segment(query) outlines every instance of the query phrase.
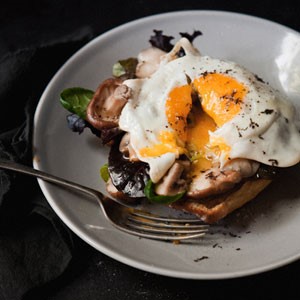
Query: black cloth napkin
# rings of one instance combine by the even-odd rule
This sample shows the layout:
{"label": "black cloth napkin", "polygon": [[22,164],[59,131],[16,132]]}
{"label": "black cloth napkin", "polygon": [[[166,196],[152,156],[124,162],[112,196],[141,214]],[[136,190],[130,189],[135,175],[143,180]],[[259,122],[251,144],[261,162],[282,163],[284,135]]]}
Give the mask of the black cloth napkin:
{"label": "black cloth napkin", "polygon": [[[31,289],[42,285],[53,280],[61,275],[69,265],[78,248],[76,245],[77,239],[65,226],[51,209],[39,188],[36,179],[0,170],[0,299],[10,300],[19,299]],[[46,85],[54,74],[63,63],[67,59],[79,48],[90,40],[93,36],[92,28],[83,27],[74,32],[35,47],[20,49],[14,52],[8,52],[0,58],[0,102],[1,110],[0,126],[1,130],[0,137],[0,158],[8,159],[32,166],[32,129],[34,112],[40,96]]]}

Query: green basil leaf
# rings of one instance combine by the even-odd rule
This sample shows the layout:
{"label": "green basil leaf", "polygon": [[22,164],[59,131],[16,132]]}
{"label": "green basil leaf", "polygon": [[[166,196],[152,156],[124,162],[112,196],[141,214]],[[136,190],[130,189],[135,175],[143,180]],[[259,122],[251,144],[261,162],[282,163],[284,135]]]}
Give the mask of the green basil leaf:
{"label": "green basil leaf", "polygon": [[120,77],[124,75],[126,75],[127,78],[134,78],[135,76],[136,67],[138,63],[138,60],[135,58],[130,58],[123,60],[119,60],[118,62],[113,65],[113,75],[116,77]]}
{"label": "green basil leaf", "polygon": [[154,183],[150,180],[149,180],[146,185],[144,191],[145,195],[151,202],[155,203],[164,204],[168,204],[176,201],[183,197],[183,195],[186,193],[184,192],[171,196],[167,196],[159,195],[155,194],[154,189]]}
{"label": "green basil leaf", "polygon": [[100,175],[102,179],[106,182],[108,181],[110,177],[109,174],[108,168],[108,164],[107,163],[103,165],[100,169]]}
{"label": "green basil leaf", "polygon": [[64,108],[71,112],[76,114],[83,119],[87,118],[86,117],[86,113],[87,107],[94,94],[94,92],[90,90],[79,87],[72,87],[74,88],[69,88],[62,91],[60,95],[60,102]]}
{"label": "green basil leaf", "polygon": [[114,64],[113,67],[112,72],[115,77],[121,77],[121,76],[126,74],[126,72],[124,68],[121,64],[122,63],[118,62]]}

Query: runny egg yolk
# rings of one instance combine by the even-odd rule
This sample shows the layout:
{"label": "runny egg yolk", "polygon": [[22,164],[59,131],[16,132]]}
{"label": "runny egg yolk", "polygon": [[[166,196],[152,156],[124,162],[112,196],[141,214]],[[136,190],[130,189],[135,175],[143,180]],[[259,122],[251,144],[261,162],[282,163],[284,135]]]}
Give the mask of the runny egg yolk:
{"label": "runny egg yolk", "polygon": [[232,119],[235,115],[239,113],[240,109],[240,105],[244,98],[247,92],[246,87],[235,79],[231,77],[224,74],[216,73],[208,73],[194,80],[193,84],[199,94],[201,98],[201,104],[204,110],[209,116],[213,118],[218,127],[220,127]]}
{"label": "runny egg yolk", "polygon": [[192,164],[191,175],[196,174],[204,170],[210,169],[212,165],[212,162],[208,155],[208,145],[210,140],[209,131],[216,131],[216,125],[213,119],[204,112],[201,107],[193,108],[191,116],[191,123],[188,129],[188,135],[186,147],[187,147],[190,159],[192,160]]}
{"label": "runny egg yolk", "polygon": [[187,117],[192,107],[192,96],[191,98],[192,91],[192,87],[189,85],[184,85],[179,87],[175,87],[169,94],[168,98],[166,102],[166,113],[167,119],[169,124],[176,133],[178,137],[181,142],[186,142],[187,136]]}
{"label": "runny egg yolk", "polygon": [[[222,138],[211,138],[209,134],[229,121],[241,111],[241,104],[247,92],[247,88],[235,79],[225,74],[215,73],[208,73],[196,79],[189,85],[178,86],[171,90],[166,101],[165,110],[168,123],[168,128],[161,131],[158,137],[159,143],[150,146],[142,148],[139,152],[142,157],[153,157],[162,155],[169,152],[176,153],[177,155],[184,154],[188,155],[191,159],[193,163],[190,175],[197,174],[212,167],[213,156],[218,157],[223,153],[227,159],[230,148]],[[201,105],[193,105],[192,100],[193,89],[198,93]]]}
{"label": "runny egg yolk", "polygon": [[191,109],[192,105],[192,87],[189,85],[184,85],[182,86],[176,87],[170,92],[166,101],[166,105],[165,109],[168,122],[170,129],[174,129],[171,131],[166,129],[160,132],[158,137],[159,143],[153,145],[149,147],[142,148],[139,152],[142,157],[153,157],[162,155],[169,152],[175,153],[179,155],[187,152],[185,148],[184,149],[187,138],[187,117]]}
{"label": "runny egg yolk", "polygon": [[150,147],[146,147],[142,148],[139,152],[142,157],[154,157],[162,155],[169,152],[174,153],[178,156],[179,155],[185,153],[186,153],[186,149],[183,147],[179,146],[176,137],[174,133],[170,131],[161,131],[158,137],[159,143],[155,144]]}

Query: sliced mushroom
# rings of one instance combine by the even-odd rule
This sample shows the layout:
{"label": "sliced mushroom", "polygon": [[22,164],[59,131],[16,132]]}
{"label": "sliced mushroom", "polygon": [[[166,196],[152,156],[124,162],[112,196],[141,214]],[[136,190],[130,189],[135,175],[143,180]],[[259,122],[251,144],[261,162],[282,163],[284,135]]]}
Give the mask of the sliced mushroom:
{"label": "sliced mushroom", "polygon": [[254,175],[257,171],[259,167],[259,163],[251,160],[245,159],[235,159],[227,163],[223,169],[218,168],[214,168],[200,174],[191,181],[187,195],[192,198],[196,198],[198,199],[222,193],[227,191],[231,189],[244,178],[250,177]]}
{"label": "sliced mushroom", "polygon": [[185,160],[177,160],[172,166],[167,173],[158,184],[156,184],[155,192],[159,195],[168,195],[170,196],[178,194],[186,190],[187,186],[186,180],[183,177],[184,172],[188,169],[190,164],[189,161]]}
{"label": "sliced mushroom", "polygon": [[131,161],[137,161],[139,160],[137,155],[135,151],[130,143],[130,134],[128,133],[126,133],[123,137],[120,143],[119,148],[120,152],[122,152],[124,156],[125,157],[129,159]]}
{"label": "sliced mushroom", "polygon": [[174,60],[178,58],[178,53],[184,51],[184,53],[189,53],[193,55],[198,55],[200,54],[198,50],[192,44],[187,38],[181,38],[174,46],[172,50],[164,56],[161,59],[162,63],[166,63]]}
{"label": "sliced mushroom", "polygon": [[139,78],[143,78],[148,77],[154,73],[158,68],[160,64],[161,58],[162,56],[166,54],[167,53],[163,51],[158,48],[154,47],[150,47],[140,52],[138,56],[138,64],[136,68],[136,76]]}
{"label": "sliced mushroom", "polygon": [[106,128],[110,128],[117,127],[118,123],[119,117],[124,106],[128,100],[131,94],[130,88],[122,84],[122,80],[110,78],[106,80],[99,86],[94,95],[87,108],[87,121],[94,127],[100,130]]}
{"label": "sliced mushroom", "polygon": [[199,174],[198,176],[193,179],[188,189],[187,196],[193,198],[198,199],[206,197],[211,196],[225,192],[233,188],[237,183],[241,181],[242,177],[240,172],[232,170],[223,171],[218,168],[214,168],[216,169],[211,169]]}
{"label": "sliced mushroom", "polygon": [[258,162],[247,159],[237,158],[239,159],[234,159],[230,161],[225,165],[223,169],[224,171],[229,170],[240,172],[242,177],[244,178],[253,176],[257,171],[260,165]]}

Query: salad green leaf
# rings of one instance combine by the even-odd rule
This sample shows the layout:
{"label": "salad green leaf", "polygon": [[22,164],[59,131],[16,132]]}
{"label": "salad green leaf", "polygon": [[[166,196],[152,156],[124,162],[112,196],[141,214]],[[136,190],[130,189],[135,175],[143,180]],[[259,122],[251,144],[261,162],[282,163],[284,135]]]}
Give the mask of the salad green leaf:
{"label": "salad green leaf", "polygon": [[109,174],[108,168],[108,164],[107,163],[103,165],[100,169],[100,175],[102,179],[106,182],[108,181],[110,177]]}
{"label": "salad green leaf", "polygon": [[74,113],[83,119],[87,118],[86,117],[86,110],[88,105],[94,94],[94,92],[90,90],[79,87],[72,87],[74,88],[69,88],[62,91],[60,95],[60,102],[64,108],[71,112],[72,113]]}
{"label": "salad green leaf", "polygon": [[186,193],[184,192],[172,196],[168,196],[160,195],[155,194],[154,189],[154,183],[150,180],[149,180],[146,185],[144,189],[144,192],[146,196],[151,202],[155,203],[164,204],[168,204],[176,201],[183,197],[183,195]]}
{"label": "salad green leaf", "polygon": [[128,59],[120,60],[118,62],[113,65],[113,69],[112,71],[114,76],[116,77],[120,77],[124,75],[129,79],[130,78],[134,78],[135,76],[136,67],[138,63],[138,62],[137,58],[126,58]]}

